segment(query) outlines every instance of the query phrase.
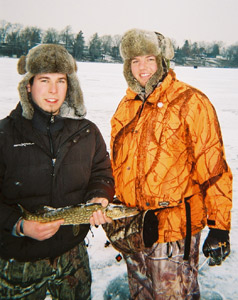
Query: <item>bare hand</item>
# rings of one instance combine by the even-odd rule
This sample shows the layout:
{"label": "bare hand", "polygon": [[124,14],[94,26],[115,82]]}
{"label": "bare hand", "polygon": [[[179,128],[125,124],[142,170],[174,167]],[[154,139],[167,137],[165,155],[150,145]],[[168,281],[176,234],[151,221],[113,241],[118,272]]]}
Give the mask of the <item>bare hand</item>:
{"label": "bare hand", "polygon": [[[112,219],[106,216],[107,215],[100,210],[99,210],[95,212],[94,212],[91,218],[90,219],[90,224],[93,226],[98,226],[102,224],[109,223],[113,222],[112,221]],[[89,202],[92,203],[99,203],[103,206],[101,207],[106,207],[108,205],[109,201],[105,198],[94,198]]]}
{"label": "bare hand", "polygon": [[[45,223],[44,223],[33,221],[24,220],[23,227],[24,235],[37,240],[40,241],[42,241],[50,238],[58,231],[60,227],[64,222],[64,220],[59,220],[51,222]],[[18,233],[19,231],[19,223],[17,227]]]}

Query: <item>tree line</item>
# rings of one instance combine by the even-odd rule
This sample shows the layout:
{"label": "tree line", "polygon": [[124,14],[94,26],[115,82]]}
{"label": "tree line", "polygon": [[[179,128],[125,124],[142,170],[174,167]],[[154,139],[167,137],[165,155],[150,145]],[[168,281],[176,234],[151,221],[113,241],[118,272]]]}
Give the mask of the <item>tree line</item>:
{"label": "tree line", "polygon": [[[77,61],[122,62],[119,51],[119,48],[121,37],[120,35],[106,35],[100,36],[96,33],[91,36],[86,43],[83,32],[73,33],[71,26],[66,26],[63,30],[59,31],[53,28],[45,30],[32,26],[25,27],[20,24],[13,24],[4,20],[0,21],[0,22],[0,56],[19,57],[22,55],[26,55],[29,49],[41,43],[50,43],[63,45],[72,55]],[[174,61],[176,65],[211,66],[218,67],[238,67],[238,43],[225,47],[223,42],[214,42],[210,43],[202,42],[196,42],[192,43],[188,40],[185,40],[183,46],[179,47],[174,39],[172,41],[175,51]]]}

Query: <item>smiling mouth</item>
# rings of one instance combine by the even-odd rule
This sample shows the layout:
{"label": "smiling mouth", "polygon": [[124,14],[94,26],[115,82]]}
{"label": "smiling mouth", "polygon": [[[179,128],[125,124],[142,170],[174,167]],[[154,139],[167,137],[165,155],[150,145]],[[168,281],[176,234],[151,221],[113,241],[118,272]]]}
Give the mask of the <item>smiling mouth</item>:
{"label": "smiling mouth", "polygon": [[151,74],[144,73],[140,75],[142,78],[145,77],[149,77],[150,75]]}
{"label": "smiling mouth", "polygon": [[51,103],[55,103],[59,100],[57,99],[53,99],[50,98],[46,99],[46,101]]}

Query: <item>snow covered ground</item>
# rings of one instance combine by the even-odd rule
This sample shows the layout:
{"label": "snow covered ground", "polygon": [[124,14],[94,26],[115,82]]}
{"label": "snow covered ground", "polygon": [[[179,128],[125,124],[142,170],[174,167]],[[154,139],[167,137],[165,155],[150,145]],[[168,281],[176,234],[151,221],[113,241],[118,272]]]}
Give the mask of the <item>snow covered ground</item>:
{"label": "snow covered ground", "polygon": [[[207,300],[234,300],[238,299],[237,271],[238,267],[238,204],[237,200],[238,194],[238,136],[237,132],[238,128],[238,69],[232,69],[200,68],[196,69],[189,67],[175,67],[175,71],[179,80],[186,82],[198,88],[207,95],[215,107],[218,115],[223,135],[227,159],[234,175],[233,194],[234,203],[232,213],[231,247],[232,251],[230,255],[222,265],[218,267],[210,267],[206,264],[202,265],[205,259],[201,251],[199,277],[202,299]],[[83,92],[88,112],[87,117],[98,125],[105,139],[109,150],[110,132],[110,119],[126,89],[126,83],[122,74],[123,65],[119,64],[85,63],[78,63],[78,74]],[[106,237],[101,227],[97,228],[93,228],[86,238],[88,244],[88,248],[93,278],[92,291],[93,300],[107,300],[111,299],[124,300],[128,300],[128,288],[126,280],[126,266],[122,259],[119,263],[116,259],[118,252],[114,250],[111,246],[105,248]],[[17,74],[16,68],[17,60],[8,58],[0,58],[0,118],[5,117],[15,106],[18,101],[18,95],[17,86],[21,76]],[[202,232],[202,243],[206,236],[207,228]]]}

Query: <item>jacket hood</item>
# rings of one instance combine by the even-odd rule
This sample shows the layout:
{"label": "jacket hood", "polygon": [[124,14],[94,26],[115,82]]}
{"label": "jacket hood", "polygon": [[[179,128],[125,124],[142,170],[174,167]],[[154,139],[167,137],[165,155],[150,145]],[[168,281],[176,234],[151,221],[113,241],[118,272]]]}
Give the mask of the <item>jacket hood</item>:
{"label": "jacket hood", "polygon": [[[124,61],[124,76],[127,82],[129,87],[135,92],[139,94],[144,90],[146,96],[148,96],[154,89],[157,85],[167,74],[169,67],[169,61],[173,58],[174,54],[174,50],[171,42],[169,38],[164,37],[162,34],[155,32],[138,29],[131,29],[124,34],[121,41],[120,48],[120,53]],[[144,55],[155,55],[158,68],[156,72],[149,80],[146,85],[145,90],[135,78],[132,73],[131,68],[131,61],[134,57]]]}
{"label": "jacket hood", "polygon": [[18,62],[18,73],[25,76],[19,84],[18,89],[20,97],[20,101],[22,108],[22,115],[27,119],[32,119],[34,113],[34,109],[27,91],[27,84],[29,84],[31,79],[37,74],[44,73],[62,73],[67,75],[68,87],[66,98],[60,110],[60,115],[63,117],[82,119],[86,114],[86,109],[84,103],[83,95],[76,72],[77,72],[77,67],[76,62],[74,59],[63,46],[54,44],[42,44],[31,49],[26,56],[21,57]]}

